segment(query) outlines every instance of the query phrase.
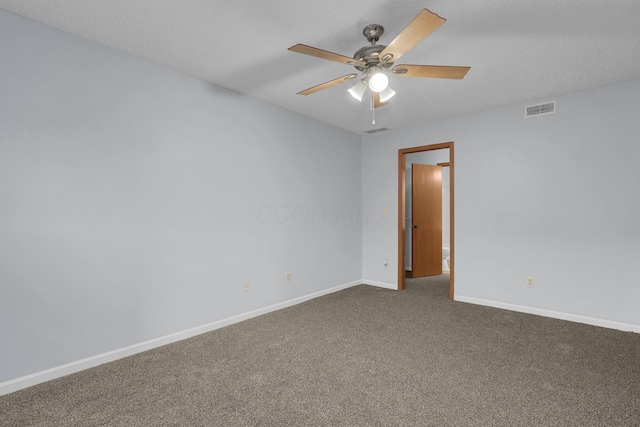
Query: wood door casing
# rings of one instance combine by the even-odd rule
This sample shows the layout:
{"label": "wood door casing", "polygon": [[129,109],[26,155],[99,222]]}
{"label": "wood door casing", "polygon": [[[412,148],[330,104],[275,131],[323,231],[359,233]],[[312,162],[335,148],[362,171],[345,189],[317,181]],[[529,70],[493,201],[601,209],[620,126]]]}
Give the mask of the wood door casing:
{"label": "wood door casing", "polygon": [[418,277],[442,274],[442,167],[435,165],[412,164],[412,277]]}

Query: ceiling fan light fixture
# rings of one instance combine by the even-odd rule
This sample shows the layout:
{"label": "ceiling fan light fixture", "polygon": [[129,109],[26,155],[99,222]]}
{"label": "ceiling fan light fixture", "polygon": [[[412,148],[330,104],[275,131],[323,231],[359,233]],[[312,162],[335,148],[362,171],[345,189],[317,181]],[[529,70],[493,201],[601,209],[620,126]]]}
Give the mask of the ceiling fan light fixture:
{"label": "ceiling fan light fixture", "polygon": [[350,96],[352,96],[360,102],[362,101],[362,98],[368,87],[366,83],[361,79],[352,87],[347,91],[352,95]]}
{"label": "ceiling fan light fixture", "polygon": [[342,55],[302,44],[296,44],[287,50],[353,66],[357,69],[358,74],[350,74],[309,88],[297,93],[301,95],[307,95],[337,85],[353,78],[359,80],[348,91],[354,98],[361,102],[368,88],[371,92],[371,109],[373,113],[372,123],[375,124],[375,109],[387,104],[396,93],[389,85],[388,73],[410,77],[422,77],[452,79],[462,79],[471,67],[420,65],[394,65],[399,59],[419,42],[446,22],[445,19],[425,8],[396,37],[389,45],[377,44],[384,31],[382,26],[375,24],[364,27],[363,34],[371,44],[357,50],[352,57]]}
{"label": "ceiling fan light fixture", "polygon": [[368,80],[369,84],[369,88],[374,92],[381,92],[388,87],[388,77],[381,71],[376,70],[369,75]]}
{"label": "ceiling fan light fixture", "polygon": [[390,86],[387,86],[384,90],[380,92],[380,102],[386,102],[393,97],[396,93]]}

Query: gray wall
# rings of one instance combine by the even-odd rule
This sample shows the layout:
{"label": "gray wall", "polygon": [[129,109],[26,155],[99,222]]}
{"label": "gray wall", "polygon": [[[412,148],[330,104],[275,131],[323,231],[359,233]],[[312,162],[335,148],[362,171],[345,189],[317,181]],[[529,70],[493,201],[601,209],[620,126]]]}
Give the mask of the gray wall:
{"label": "gray wall", "polygon": [[[640,220],[640,119],[640,80],[556,98],[557,114],[524,119],[524,104],[466,115],[446,121],[365,136],[363,143],[363,210],[380,205],[397,206],[397,149],[406,148],[405,141],[416,141],[415,146],[455,141],[455,298],[466,297],[640,326]],[[375,224],[365,223],[363,229],[363,275],[365,279],[397,286],[397,215],[395,211],[387,221]],[[385,256],[393,263],[383,269],[378,260]],[[526,276],[534,276],[535,288],[526,287]]]}
{"label": "gray wall", "polygon": [[[203,82],[0,10],[0,333],[0,378],[1,382],[351,282],[361,279],[361,137]],[[242,292],[242,281],[250,280],[250,292]],[[287,270],[293,275],[291,283],[284,283]]]}

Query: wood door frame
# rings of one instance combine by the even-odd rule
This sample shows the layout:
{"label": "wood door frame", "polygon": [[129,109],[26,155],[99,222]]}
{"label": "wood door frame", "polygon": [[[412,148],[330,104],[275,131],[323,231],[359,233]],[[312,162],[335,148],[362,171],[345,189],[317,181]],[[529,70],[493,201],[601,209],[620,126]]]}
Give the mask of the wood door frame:
{"label": "wood door frame", "polygon": [[412,153],[437,150],[442,149],[449,149],[449,173],[450,187],[449,191],[450,217],[450,282],[449,299],[454,299],[454,208],[454,141],[442,143],[401,149],[398,150],[398,290],[405,290],[405,263],[406,201],[406,155]]}

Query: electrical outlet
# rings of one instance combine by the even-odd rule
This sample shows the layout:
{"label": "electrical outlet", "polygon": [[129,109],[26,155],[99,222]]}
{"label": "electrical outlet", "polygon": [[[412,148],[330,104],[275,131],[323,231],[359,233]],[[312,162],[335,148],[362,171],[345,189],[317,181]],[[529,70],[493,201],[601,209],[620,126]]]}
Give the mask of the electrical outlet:
{"label": "electrical outlet", "polygon": [[285,281],[288,282],[286,283],[291,282],[291,274],[290,272],[286,272],[285,275]]}
{"label": "electrical outlet", "polygon": [[390,215],[389,214],[389,209],[385,207],[383,211],[383,215],[386,216]]}
{"label": "electrical outlet", "polygon": [[530,276],[528,276],[526,280],[527,280],[527,286],[531,288],[535,287],[534,286],[534,278]]}
{"label": "electrical outlet", "polygon": [[249,290],[249,281],[247,280],[246,279],[243,283],[243,292],[248,292]]}

